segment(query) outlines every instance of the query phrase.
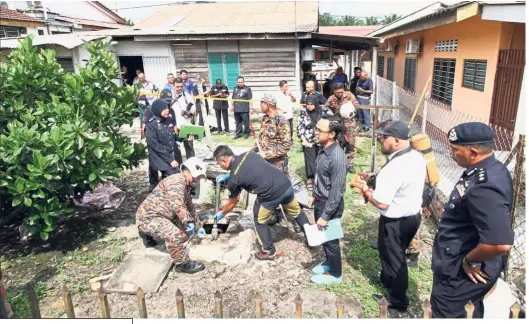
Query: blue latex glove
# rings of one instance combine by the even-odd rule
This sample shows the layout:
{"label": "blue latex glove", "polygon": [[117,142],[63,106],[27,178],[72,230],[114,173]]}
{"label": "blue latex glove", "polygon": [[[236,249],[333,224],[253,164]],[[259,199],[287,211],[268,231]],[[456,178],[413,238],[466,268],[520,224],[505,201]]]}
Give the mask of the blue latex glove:
{"label": "blue latex glove", "polygon": [[187,223],[186,228],[186,232],[187,232],[192,235],[194,234],[195,224],[193,223]]}
{"label": "blue latex glove", "polygon": [[216,177],[216,183],[224,182],[229,180],[230,177],[229,174],[221,174]]}
{"label": "blue latex glove", "polygon": [[206,235],[206,234],[205,230],[201,227],[198,231],[197,233],[199,236]]}
{"label": "blue latex glove", "polygon": [[214,215],[214,218],[218,219],[217,220],[217,222],[223,219],[224,218],[224,214],[220,211],[218,212]]}

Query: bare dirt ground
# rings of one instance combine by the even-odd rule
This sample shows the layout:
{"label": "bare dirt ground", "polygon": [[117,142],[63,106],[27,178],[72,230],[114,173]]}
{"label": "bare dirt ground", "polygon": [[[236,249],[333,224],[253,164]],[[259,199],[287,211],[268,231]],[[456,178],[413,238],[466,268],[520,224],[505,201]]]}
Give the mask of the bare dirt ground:
{"label": "bare dirt ground", "polygon": [[[125,173],[115,185],[127,193],[126,201],[115,211],[91,211],[81,210],[58,224],[60,229],[46,243],[35,240],[26,245],[20,244],[17,227],[0,228],[3,281],[8,291],[8,298],[18,318],[30,318],[25,289],[25,283],[34,283],[43,318],[65,317],[60,288],[66,285],[72,293],[76,316],[80,318],[96,318],[101,316],[96,293],[90,286],[89,280],[95,277],[111,274],[129,252],[144,248],[135,228],[135,211],[148,193],[147,169],[144,165],[139,168]],[[186,314],[190,318],[211,318],[214,313],[214,294],[217,290],[223,295],[224,318],[250,318],[254,316],[254,303],[252,298],[259,292],[263,298],[263,310],[265,318],[292,318],[295,314],[295,297],[299,294],[303,300],[303,317],[324,318],[336,317],[336,294],[310,283],[311,268],[322,260],[322,253],[319,248],[308,250],[301,237],[276,224],[272,232],[278,248],[284,252],[285,257],[275,262],[261,262],[251,258],[248,264],[233,267],[217,264],[207,264],[205,271],[192,275],[187,275],[171,271],[158,292],[146,295],[147,312],[150,318],[176,318],[175,294],[178,288],[183,292]],[[113,318],[139,317],[136,295],[108,294],[108,300]],[[345,298],[345,318],[362,318],[362,307],[356,299]],[[212,208],[211,203],[197,206],[199,210]]]}

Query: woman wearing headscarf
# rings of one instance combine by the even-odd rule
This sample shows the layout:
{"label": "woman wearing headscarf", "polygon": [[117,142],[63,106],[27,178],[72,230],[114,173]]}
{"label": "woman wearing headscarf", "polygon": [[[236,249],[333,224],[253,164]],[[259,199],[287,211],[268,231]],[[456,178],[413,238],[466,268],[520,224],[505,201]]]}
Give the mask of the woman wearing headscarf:
{"label": "woman wearing headscarf", "polygon": [[308,191],[312,197],[313,181],[316,170],[316,158],[320,148],[317,139],[316,126],[317,122],[325,116],[331,116],[333,115],[332,111],[325,107],[319,105],[318,97],[313,95],[307,97],[306,102],[306,107],[301,109],[299,122],[297,128],[298,137],[301,139],[303,148]]}
{"label": "woman wearing headscarf", "polygon": [[178,173],[178,163],[175,159],[175,145],[174,118],[170,115],[169,104],[165,99],[156,99],[152,105],[152,110],[153,116],[149,121],[146,132],[147,145],[149,153],[149,164],[152,169],[162,173],[162,178]]}

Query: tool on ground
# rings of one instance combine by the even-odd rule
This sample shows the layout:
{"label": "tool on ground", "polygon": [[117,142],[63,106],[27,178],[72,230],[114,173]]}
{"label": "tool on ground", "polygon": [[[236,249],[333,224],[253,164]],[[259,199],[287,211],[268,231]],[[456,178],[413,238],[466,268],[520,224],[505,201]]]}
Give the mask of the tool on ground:
{"label": "tool on ground", "polygon": [[[216,183],[215,207],[215,212],[221,211],[220,210],[220,198],[221,184],[225,181],[220,181]],[[217,219],[214,215],[213,217],[214,221],[212,230],[211,235],[211,239],[215,241],[218,237],[219,233]]]}
{"label": "tool on ground", "polygon": [[[259,154],[262,152],[260,144],[255,131],[251,122],[250,121],[249,125],[253,135],[254,139],[255,142],[258,148]],[[288,229],[288,226],[289,222],[283,209],[282,205],[278,205],[280,210],[286,225]]]}

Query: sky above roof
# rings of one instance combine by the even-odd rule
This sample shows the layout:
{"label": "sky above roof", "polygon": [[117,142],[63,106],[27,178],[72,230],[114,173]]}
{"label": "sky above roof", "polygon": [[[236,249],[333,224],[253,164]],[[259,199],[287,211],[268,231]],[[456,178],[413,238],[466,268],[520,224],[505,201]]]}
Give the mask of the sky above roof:
{"label": "sky above roof", "polygon": [[[406,15],[438,1],[426,0],[408,0],[404,1],[392,0],[348,1],[319,0],[319,7],[320,13],[328,12],[334,15],[349,15],[359,17],[377,16],[381,17],[392,14]],[[165,6],[172,3],[180,2],[182,1],[100,1],[106,6],[111,9],[117,11],[118,14],[126,19],[130,19],[134,22],[137,23],[153,15],[159,10]],[[451,4],[459,2],[455,0],[446,0],[442,3]],[[302,1],[298,1],[298,5],[302,5]]]}

